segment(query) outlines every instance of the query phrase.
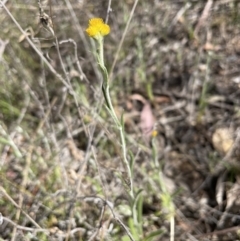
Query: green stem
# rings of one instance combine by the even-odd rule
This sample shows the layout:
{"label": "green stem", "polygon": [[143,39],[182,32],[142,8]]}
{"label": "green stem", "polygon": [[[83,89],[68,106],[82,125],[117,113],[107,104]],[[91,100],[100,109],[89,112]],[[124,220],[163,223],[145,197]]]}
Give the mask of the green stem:
{"label": "green stem", "polygon": [[110,95],[109,86],[109,79],[107,70],[104,64],[103,44],[103,39],[99,39],[98,41],[99,45],[99,64],[103,72],[103,76],[104,80],[103,81],[103,85],[102,89],[108,110],[111,116],[115,123],[115,124],[119,131],[120,136],[122,153],[123,157],[124,164],[127,170],[130,183],[130,195],[133,199],[133,196],[134,198],[133,191],[132,172],[131,171],[130,165],[127,159],[127,151],[125,137],[124,132],[124,128],[119,120],[113,107]]}
{"label": "green stem", "polygon": [[98,39],[99,47],[99,62],[102,68],[103,65],[105,67],[104,61],[103,46],[103,37],[102,37]]}

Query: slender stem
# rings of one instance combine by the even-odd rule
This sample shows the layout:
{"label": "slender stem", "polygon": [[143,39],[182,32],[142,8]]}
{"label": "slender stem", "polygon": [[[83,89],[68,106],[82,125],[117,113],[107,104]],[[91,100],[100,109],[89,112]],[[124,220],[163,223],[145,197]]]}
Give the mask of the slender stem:
{"label": "slender stem", "polygon": [[131,171],[130,165],[127,158],[127,151],[125,137],[124,133],[124,129],[121,122],[119,120],[113,107],[110,95],[109,86],[109,80],[108,73],[104,64],[104,59],[103,44],[103,40],[102,38],[98,40],[99,46],[99,64],[103,72],[103,78],[104,76],[103,85],[103,92],[104,96],[108,109],[108,110],[116,125],[119,131],[121,143],[122,152],[124,164],[127,169],[129,179],[130,183],[130,195],[133,199],[133,196],[134,198],[133,191],[132,172]]}
{"label": "slender stem", "polygon": [[127,151],[125,137],[124,133],[124,129],[116,114],[116,113],[113,107],[109,91],[109,83],[110,82],[106,81],[107,83],[106,90],[105,88],[105,93],[106,101],[108,105],[108,109],[119,131],[121,142],[121,146],[122,150],[123,160],[128,172],[128,175],[130,183],[130,195],[133,199],[133,196],[134,198],[133,191],[132,173],[131,170],[130,165],[127,159]]}
{"label": "slender stem", "polygon": [[104,61],[103,48],[103,37],[102,37],[98,40],[99,44],[99,51],[100,65],[105,67]]}
{"label": "slender stem", "polygon": [[170,222],[170,241],[174,241],[175,231],[174,227],[175,225],[175,219],[174,215],[171,215]]}

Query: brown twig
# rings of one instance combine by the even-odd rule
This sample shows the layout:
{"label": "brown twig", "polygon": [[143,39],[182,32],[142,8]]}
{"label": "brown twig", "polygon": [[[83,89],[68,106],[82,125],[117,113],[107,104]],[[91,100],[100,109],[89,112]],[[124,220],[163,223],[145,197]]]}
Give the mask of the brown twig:
{"label": "brown twig", "polygon": [[210,10],[212,6],[213,2],[213,0],[208,0],[205,6],[201,16],[199,19],[194,31],[194,36],[197,36],[200,29],[203,25],[207,18],[208,18]]}

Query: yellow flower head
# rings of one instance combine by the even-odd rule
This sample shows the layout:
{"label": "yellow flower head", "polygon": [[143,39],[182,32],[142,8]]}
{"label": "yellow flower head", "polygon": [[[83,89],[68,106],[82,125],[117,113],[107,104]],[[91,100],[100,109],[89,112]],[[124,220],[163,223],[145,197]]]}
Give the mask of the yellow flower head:
{"label": "yellow flower head", "polygon": [[155,138],[158,134],[159,133],[155,130],[154,129],[151,133],[152,138]]}
{"label": "yellow flower head", "polygon": [[103,19],[99,18],[94,18],[89,20],[89,25],[86,31],[89,36],[90,37],[97,38],[95,39],[102,38],[104,36],[109,34],[110,30],[110,26],[104,23]]}

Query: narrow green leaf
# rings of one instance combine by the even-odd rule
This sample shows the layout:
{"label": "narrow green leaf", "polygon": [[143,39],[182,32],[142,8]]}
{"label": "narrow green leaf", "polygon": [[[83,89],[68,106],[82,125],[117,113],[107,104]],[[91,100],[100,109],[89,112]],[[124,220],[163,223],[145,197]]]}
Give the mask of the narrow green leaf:
{"label": "narrow green leaf", "polygon": [[128,152],[130,157],[129,160],[130,164],[130,168],[132,176],[133,178],[133,173],[134,167],[133,169],[134,165],[134,157],[132,152],[131,151],[130,149]]}
{"label": "narrow green leaf", "polygon": [[158,241],[159,239],[166,231],[167,230],[161,229],[158,230],[154,231],[147,235],[147,237],[143,240],[146,241],[151,241],[155,238],[158,237]]}

